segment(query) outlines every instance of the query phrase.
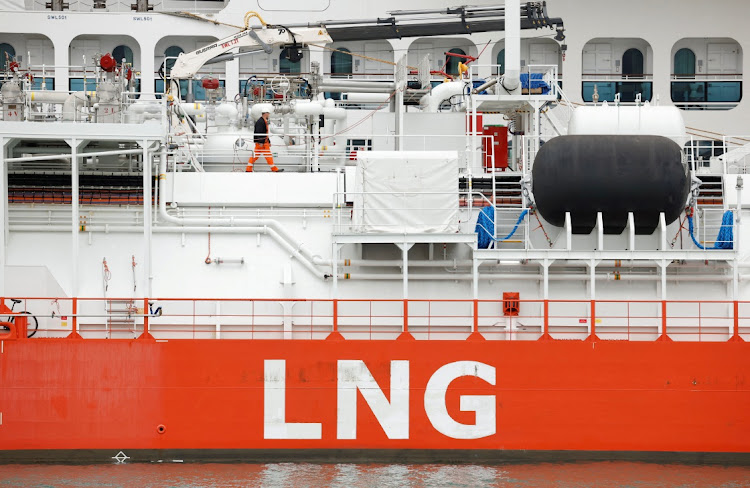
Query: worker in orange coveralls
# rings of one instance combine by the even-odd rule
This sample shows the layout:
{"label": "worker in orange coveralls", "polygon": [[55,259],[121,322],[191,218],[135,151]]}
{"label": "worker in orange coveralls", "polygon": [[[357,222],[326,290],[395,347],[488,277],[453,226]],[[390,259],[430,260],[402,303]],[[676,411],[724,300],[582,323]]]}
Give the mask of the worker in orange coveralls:
{"label": "worker in orange coveralls", "polygon": [[246,172],[253,172],[253,164],[262,156],[264,157],[271,168],[271,172],[283,172],[285,169],[279,169],[274,163],[270,148],[269,129],[269,125],[268,121],[270,114],[268,111],[264,111],[261,118],[258,119],[254,127],[254,138],[255,146],[254,157],[252,157],[248,160],[248,164],[246,168]]}

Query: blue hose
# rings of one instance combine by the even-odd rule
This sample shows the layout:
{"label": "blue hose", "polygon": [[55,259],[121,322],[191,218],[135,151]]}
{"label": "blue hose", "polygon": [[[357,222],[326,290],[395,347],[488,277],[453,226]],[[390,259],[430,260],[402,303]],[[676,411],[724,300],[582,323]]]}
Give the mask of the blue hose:
{"label": "blue hose", "polygon": [[488,206],[483,208],[479,213],[475,230],[478,235],[477,245],[479,249],[488,249],[491,243],[504,241],[510,239],[515,233],[523,220],[528,213],[530,209],[524,209],[519,216],[515,225],[508,235],[502,238],[494,239],[495,225],[494,219],[495,215],[495,210],[493,206]]}
{"label": "blue hose", "polygon": [[694,234],[694,227],[692,215],[687,215],[689,226],[689,233],[695,245],[699,248],[704,250],[709,249],[733,249],[733,211],[727,210],[722,217],[722,222],[715,242],[712,247],[706,247],[698,242]]}

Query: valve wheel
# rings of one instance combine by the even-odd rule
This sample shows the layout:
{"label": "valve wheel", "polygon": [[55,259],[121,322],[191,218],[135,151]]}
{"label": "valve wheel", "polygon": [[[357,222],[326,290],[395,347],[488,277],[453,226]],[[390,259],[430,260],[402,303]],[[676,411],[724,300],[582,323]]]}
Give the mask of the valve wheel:
{"label": "valve wheel", "polygon": [[289,92],[291,87],[291,83],[289,79],[283,75],[281,76],[277,76],[272,79],[270,83],[270,88],[274,93],[281,94],[285,94]]}

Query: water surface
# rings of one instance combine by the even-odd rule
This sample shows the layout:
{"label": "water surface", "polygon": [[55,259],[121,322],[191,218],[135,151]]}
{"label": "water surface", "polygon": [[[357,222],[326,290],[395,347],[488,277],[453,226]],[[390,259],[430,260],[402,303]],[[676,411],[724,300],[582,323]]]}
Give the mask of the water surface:
{"label": "water surface", "polygon": [[357,488],[372,487],[385,488],[418,487],[517,487],[524,488],[547,487],[572,488],[596,487],[631,488],[673,488],[702,487],[731,488],[750,487],[750,466],[705,466],[624,462],[583,462],[579,463],[545,463],[490,466],[480,465],[311,464],[306,463],[250,464],[207,464],[189,463],[89,465],[85,466],[57,465],[0,465],[0,488],[13,487],[49,488],[120,487],[154,488],[177,487],[203,488],[224,487],[316,487]]}

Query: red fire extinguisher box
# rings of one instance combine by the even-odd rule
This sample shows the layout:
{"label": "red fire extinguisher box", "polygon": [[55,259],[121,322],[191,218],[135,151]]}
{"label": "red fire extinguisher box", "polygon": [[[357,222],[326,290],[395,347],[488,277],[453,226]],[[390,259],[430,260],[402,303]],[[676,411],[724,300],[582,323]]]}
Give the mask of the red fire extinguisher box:
{"label": "red fire extinguisher box", "polygon": [[506,126],[498,125],[485,125],[483,128],[483,152],[485,156],[485,168],[490,169],[492,166],[493,156],[494,154],[494,166],[496,170],[505,171],[508,167],[508,130]]}

